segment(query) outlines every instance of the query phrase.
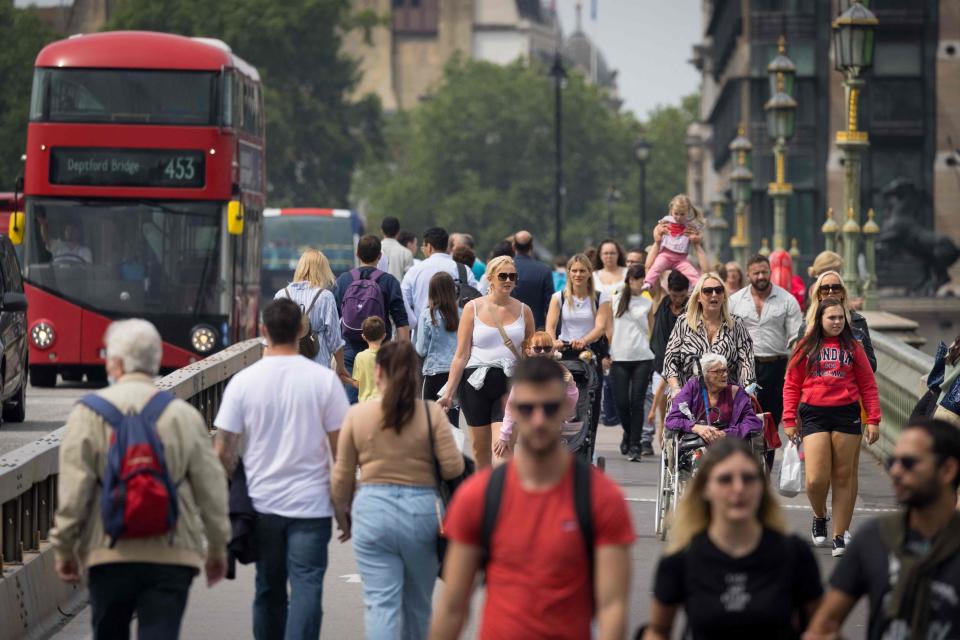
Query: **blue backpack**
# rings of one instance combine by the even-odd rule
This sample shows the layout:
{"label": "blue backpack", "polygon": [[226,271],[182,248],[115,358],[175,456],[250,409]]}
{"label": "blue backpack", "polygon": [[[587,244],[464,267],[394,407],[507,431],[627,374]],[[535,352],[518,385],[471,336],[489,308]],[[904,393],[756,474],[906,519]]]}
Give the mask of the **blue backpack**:
{"label": "blue backpack", "polygon": [[175,398],[172,394],[160,391],[150,399],[139,414],[125,415],[103,397],[91,393],[78,402],[102,417],[112,428],[101,497],[101,514],[105,533],[111,538],[111,549],[122,538],[152,537],[175,531],[178,514],[177,492],[166,465],[164,451],[156,426],[157,421],[167,407]]}

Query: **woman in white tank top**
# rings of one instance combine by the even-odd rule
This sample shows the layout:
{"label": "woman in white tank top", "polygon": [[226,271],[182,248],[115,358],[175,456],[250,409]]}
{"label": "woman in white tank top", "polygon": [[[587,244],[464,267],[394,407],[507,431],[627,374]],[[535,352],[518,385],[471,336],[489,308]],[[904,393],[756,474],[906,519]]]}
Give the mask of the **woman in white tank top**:
{"label": "woman in white tank top", "polygon": [[533,334],[535,328],[531,309],[510,296],[516,285],[517,271],[513,259],[504,255],[488,262],[485,277],[489,286],[488,294],[467,304],[463,311],[459,326],[457,350],[451,365],[448,381],[439,404],[447,410],[453,403],[453,397],[458,391],[463,415],[471,430],[474,458],[478,469],[490,466],[492,461],[492,443],[498,436],[503,419],[504,407],[503,400],[508,391],[508,382],[515,364],[523,352],[524,344]]}

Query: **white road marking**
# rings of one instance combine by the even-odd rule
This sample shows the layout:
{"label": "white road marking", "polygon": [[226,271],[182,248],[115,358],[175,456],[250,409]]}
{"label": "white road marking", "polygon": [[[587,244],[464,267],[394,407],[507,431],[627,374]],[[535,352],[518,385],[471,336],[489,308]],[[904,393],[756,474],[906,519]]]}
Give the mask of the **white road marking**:
{"label": "white road marking", "polygon": [[[882,513],[897,512],[898,508],[876,507],[857,507],[853,510],[856,512],[873,513]],[[781,504],[781,508],[792,510],[808,510],[811,508],[807,505]],[[626,498],[627,502],[650,503],[656,503],[656,498]]]}
{"label": "white road marking", "polygon": [[350,583],[361,583],[361,578],[360,574],[346,574],[339,577],[345,581],[343,582]]}

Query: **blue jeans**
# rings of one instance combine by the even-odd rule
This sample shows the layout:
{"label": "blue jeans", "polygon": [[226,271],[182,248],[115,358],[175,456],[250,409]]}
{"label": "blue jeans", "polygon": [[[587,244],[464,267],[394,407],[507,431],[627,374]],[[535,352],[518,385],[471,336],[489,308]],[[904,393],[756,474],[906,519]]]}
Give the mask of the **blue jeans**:
{"label": "blue jeans", "polygon": [[611,426],[620,424],[621,420],[617,408],[614,391],[610,375],[607,374],[602,376],[602,421],[604,425]]}
{"label": "blue jeans", "polygon": [[[367,349],[366,344],[357,345],[345,340],[344,351],[344,366],[348,374],[353,375],[353,368],[356,356],[359,352]],[[358,403],[359,391],[354,385],[344,385],[350,405]]]}
{"label": "blue jeans", "polygon": [[436,548],[438,525],[436,509],[436,493],[433,487],[373,484],[360,486],[352,506],[352,534],[353,546],[362,579],[364,598],[364,624],[367,640],[419,640],[427,637],[432,605],[432,594],[438,571]]}
{"label": "blue jeans", "polygon": [[[256,593],[254,603],[254,637],[258,640],[318,640],[320,633],[322,618],[322,593],[324,576],[327,566],[327,548],[331,535],[331,518],[296,519],[272,514],[259,514],[256,527],[256,537],[259,555],[256,565]],[[290,584],[289,606],[287,591],[288,577]]]}

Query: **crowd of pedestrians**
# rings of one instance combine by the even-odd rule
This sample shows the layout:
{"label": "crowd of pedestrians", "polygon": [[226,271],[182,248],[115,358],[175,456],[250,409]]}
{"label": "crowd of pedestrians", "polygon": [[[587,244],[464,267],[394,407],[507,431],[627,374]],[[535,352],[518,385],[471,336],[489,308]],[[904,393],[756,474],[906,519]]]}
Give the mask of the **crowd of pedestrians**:
{"label": "crowd of pedestrians", "polygon": [[[60,576],[73,583],[88,574],[95,638],[126,638],[135,614],[141,638],[177,638],[191,582],[202,569],[210,586],[222,578],[233,560],[256,565],[252,636],[258,639],[318,639],[323,619],[323,588],[332,536],[352,545],[362,583],[364,632],[368,638],[453,639],[462,635],[479,573],[485,578],[480,638],[623,638],[627,635],[634,527],[623,492],[606,474],[568,449],[565,430],[590,392],[592,416],[621,430],[619,453],[630,463],[656,458],[665,437],[699,436],[708,447],[673,516],[669,543],[656,568],[646,638],[670,638],[682,610],[690,638],[833,638],[859,597],[870,596],[870,638],[947,638],[960,636],[960,521],[955,510],[960,473],[960,434],[944,420],[911,417],[887,463],[902,512],[867,523],[851,537],[861,441],[877,442],[881,415],[870,332],[838,273],[837,254],[821,253],[811,268],[812,285],[803,303],[775,280],[769,257],[756,255],[745,264],[710,265],[702,245],[702,218],[688,197],[678,194],[654,229],[650,247],[624,249],[614,238],[548,266],[537,258],[534,235],[519,230],[480,261],[472,236],[435,227],[423,232],[422,253],[395,217],[382,220],[382,237],[363,235],[356,245],[357,267],[335,277],[322,251],[305,250],[292,280],[262,311],[263,358],[232,377],[219,404],[212,447],[198,411],[154,390],[162,343],[153,326],[139,319],[113,323],[104,340],[111,387],[84,399],[70,415],[61,451],[58,513],[52,537]],[[770,483],[780,423],[787,438],[803,445],[813,546],[831,545],[838,562],[825,595],[811,544],[790,533]],[[120,435],[128,432],[149,464],[153,513],[143,527],[121,502],[146,491],[126,474]],[[582,389],[560,361],[579,360],[596,371],[597,389]],[[944,385],[955,382],[960,339],[944,357]],[[433,588],[439,571],[445,585],[434,610]]]}

